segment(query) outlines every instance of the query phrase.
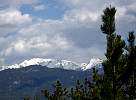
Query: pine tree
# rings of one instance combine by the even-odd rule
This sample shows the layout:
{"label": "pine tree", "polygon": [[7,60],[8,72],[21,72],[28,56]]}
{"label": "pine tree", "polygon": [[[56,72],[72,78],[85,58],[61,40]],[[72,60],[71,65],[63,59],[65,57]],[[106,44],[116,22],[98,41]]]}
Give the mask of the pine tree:
{"label": "pine tree", "polygon": [[126,94],[129,95],[129,99],[131,100],[135,100],[133,99],[136,98],[136,52],[135,39],[134,32],[129,32],[128,41],[128,47],[127,45],[125,49],[127,50],[126,57],[127,60],[125,73],[122,75],[121,80],[122,78],[122,83],[125,83],[125,86],[128,88],[125,88]]}
{"label": "pine tree", "polygon": [[[109,7],[111,8],[106,8],[104,11],[104,15],[102,15],[102,19],[103,23],[101,26],[101,28],[102,32],[106,34],[107,42],[107,50],[105,55],[107,59],[107,62],[106,60],[104,64],[103,62],[105,77],[107,81],[108,78],[108,80],[113,82],[113,90],[114,100],[115,100],[116,91],[114,90],[116,90],[115,87],[115,74],[114,76],[115,72],[115,69],[112,63],[111,54],[112,56],[113,47],[113,43],[115,36],[114,31],[115,33],[115,17],[116,9],[114,8]],[[111,85],[110,83],[109,86],[107,87],[111,87],[110,85]]]}
{"label": "pine tree", "polygon": [[130,73],[131,77],[130,75],[131,84],[130,82],[131,85],[130,90],[131,95],[130,96],[131,99],[134,100],[135,97],[136,99],[136,52],[135,39],[134,32],[130,32],[129,35],[128,40],[129,44],[128,49],[129,53],[128,54],[128,58],[129,62],[128,60],[128,65],[131,69]]}
{"label": "pine tree", "polygon": [[[125,42],[122,40],[120,35],[116,35],[115,30],[115,17],[116,9],[113,7],[109,7],[104,10],[104,14],[102,16],[102,22],[103,22],[101,26],[101,29],[104,34],[106,34],[107,42],[107,50],[105,55],[107,59],[103,64],[104,70],[104,76],[103,80],[105,84],[104,87],[105,88],[106,88],[105,85],[108,87],[107,90],[105,91],[103,90],[102,92],[107,95],[107,100],[110,98],[114,100],[118,100],[120,94],[119,93],[121,92],[118,87],[119,87],[118,85],[118,81],[117,81],[119,77],[122,74],[121,71],[123,68],[125,63],[123,62],[124,58],[123,51],[124,53]],[[113,94],[111,95],[107,94],[106,91]]]}
{"label": "pine tree", "polygon": [[100,91],[100,82],[101,78],[99,74],[98,76],[98,72],[94,67],[93,70],[93,80],[88,80],[86,77],[83,83],[81,84],[79,80],[77,80],[76,85],[74,88],[71,88],[70,97],[71,95],[72,100],[101,100]]}
{"label": "pine tree", "polygon": [[54,90],[51,94],[48,90],[43,90],[41,91],[45,98],[47,98],[49,100],[67,100],[68,96],[68,92],[66,88],[63,88],[62,83],[61,85],[60,81],[56,81],[56,83],[54,85]]}

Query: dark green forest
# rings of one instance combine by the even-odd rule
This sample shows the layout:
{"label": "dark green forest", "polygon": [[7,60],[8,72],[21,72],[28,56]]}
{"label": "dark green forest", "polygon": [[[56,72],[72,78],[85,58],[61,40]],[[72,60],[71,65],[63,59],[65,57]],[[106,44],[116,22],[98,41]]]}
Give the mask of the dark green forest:
{"label": "dark green forest", "polygon": [[[115,17],[116,13],[115,7],[111,7],[111,6],[104,9],[101,19],[102,17],[102,23],[100,27],[101,31],[105,35],[107,44],[105,55],[106,59],[102,64],[103,65],[104,73],[103,75],[100,75],[96,72],[98,72],[94,67],[93,72],[93,80],[85,79],[84,82],[78,81],[80,80],[75,80],[76,85],[71,88],[67,88],[63,87],[63,83],[59,82],[61,81],[57,81],[54,85],[53,91],[51,93],[50,90],[42,89],[41,92],[43,99],[48,100],[136,100],[136,48],[134,32],[132,31],[128,32],[127,42],[121,36],[116,33],[116,19]],[[35,96],[36,97],[25,97],[24,100],[40,100],[39,98]]]}

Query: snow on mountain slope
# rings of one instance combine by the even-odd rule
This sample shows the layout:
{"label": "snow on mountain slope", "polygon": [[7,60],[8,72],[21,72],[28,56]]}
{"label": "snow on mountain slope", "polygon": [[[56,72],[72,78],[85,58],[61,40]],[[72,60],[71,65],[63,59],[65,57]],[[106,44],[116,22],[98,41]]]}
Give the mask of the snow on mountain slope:
{"label": "snow on mountain slope", "polygon": [[96,58],[98,59],[92,58],[88,64],[84,64],[86,63],[82,64],[82,67],[83,65],[82,70],[87,70],[92,68],[93,67],[101,68],[102,66],[102,64],[103,60]]}
{"label": "snow on mountain slope", "polygon": [[18,64],[11,65],[7,66],[3,66],[0,68],[0,72],[2,70],[9,69],[13,69],[25,67],[32,65],[38,65],[45,66],[49,68],[61,68],[71,70],[76,70],[80,69],[79,65],[73,62],[65,60],[50,59],[35,58],[32,59],[23,61],[22,63]]}
{"label": "snow on mountain slope", "polygon": [[45,66],[49,68],[60,68],[70,70],[86,70],[90,69],[95,66],[101,66],[102,60],[98,59],[91,59],[89,63],[87,64],[83,64],[85,65],[81,64],[81,65],[70,61],[65,60],[51,59],[34,58],[32,59],[26,60],[19,64],[10,65],[8,66],[4,66],[0,67],[0,71],[7,69],[13,69],[25,67],[32,65],[38,65]]}

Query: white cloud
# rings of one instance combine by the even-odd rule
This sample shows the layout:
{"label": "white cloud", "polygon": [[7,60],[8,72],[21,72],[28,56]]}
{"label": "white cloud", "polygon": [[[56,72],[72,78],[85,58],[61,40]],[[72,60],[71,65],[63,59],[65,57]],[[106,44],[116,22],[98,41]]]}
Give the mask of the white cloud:
{"label": "white cloud", "polygon": [[[76,21],[72,22],[70,17],[66,17],[69,18],[66,20],[65,18],[61,20],[43,20],[35,24],[31,25],[28,26],[30,27],[25,27],[20,30],[19,31],[17,37],[16,35],[16,40],[14,40],[3,50],[3,54],[1,55],[4,55],[8,61],[12,61],[10,57],[12,56],[12,59],[19,57],[17,56],[23,57],[19,59],[21,59],[31,57],[44,57],[48,58],[50,57],[55,58],[59,57],[62,59],[67,59],[77,61],[79,62],[79,60],[82,56],[82,60],[83,59],[90,57],[92,55],[88,56],[89,53],[90,55],[89,51],[86,51],[86,49],[90,48],[91,42],[94,43],[90,40],[97,38],[95,37],[96,36],[92,37],[91,29],[89,27],[92,27],[93,30],[95,30],[95,27],[91,26],[92,25],[95,23],[97,23],[90,18],[84,19],[87,21],[77,21],[79,20],[77,16],[73,19]],[[84,48],[85,44],[89,46],[86,48]],[[94,51],[98,51],[97,54],[99,54],[100,54],[98,49]],[[94,52],[92,49],[91,54],[93,54]],[[85,31],[88,33],[81,33]],[[90,41],[90,44],[87,42]],[[96,55],[96,53],[95,52],[94,56]],[[87,56],[83,56],[84,54]],[[82,44],[83,46],[83,47],[81,46]]]}
{"label": "white cloud", "polygon": [[[68,40],[59,33],[55,33],[55,29],[54,32],[50,30],[46,30],[47,28],[43,28],[47,26],[51,29],[51,28],[50,24],[49,27],[46,22],[45,24],[44,22],[42,23],[36,24],[29,27],[23,29],[17,34],[19,34],[18,38],[17,36],[15,41],[14,39],[9,45],[8,43],[8,47],[4,50],[3,51],[3,55],[7,56],[8,57],[14,54],[14,56],[18,56],[18,54],[26,56],[26,54],[30,54],[27,56],[34,55],[38,55],[40,52],[40,55],[39,56],[43,54],[44,54],[44,57],[47,53],[47,55],[51,53],[55,53],[55,51],[61,51],[65,50],[70,49],[71,45]],[[50,32],[53,32],[51,35]]]}
{"label": "white cloud", "polygon": [[17,52],[23,52],[25,49],[25,45],[27,45],[23,42],[25,41],[19,40],[15,45],[14,43],[14,47]]}
{"label": "white cloud", "polygon": [[6,10],[1,10],[0,13],[0,23],[1,21],[0,25],[7,24],[13,24],[11,25],[18,24],[22,24],[31,22],[32,20],[29,14],[23,14],[19,11],[14,9],[10,10],[12,9],[8,9]]}
{"label": "white cloud", "polygon": [[66,20],[70,20],[82,22],[84,23],[89,21],[90,23],[91,21],[94,22],[98,21],[98,17],[100,16],[98,12],[96,11],[97,12],[90,11],[87,9],[75,9],[70,11],[69,11],[65,13],[64,19]]}
{"label": "white cloud", "polygon": [[28,14],[23,14],[19,11],[15,9],[8,9],[4,10],[0,10],[0,30],[1,32],[0,36],[7,35],[7,33],[11,32],[9,33],[11,33],[17,30],[18,28],[28,24],[32,22],[32,19],[30,15]]}

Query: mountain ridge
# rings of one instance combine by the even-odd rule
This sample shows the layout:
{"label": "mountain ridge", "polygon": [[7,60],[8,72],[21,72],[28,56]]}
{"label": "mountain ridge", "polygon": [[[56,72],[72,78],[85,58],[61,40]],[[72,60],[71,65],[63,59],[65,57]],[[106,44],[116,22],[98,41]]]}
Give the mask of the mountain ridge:
{"label": "mountain ridge", "polygon": [[84,71],[90,69],[95,66],[101,67],[103,65],[101,65],[103,60],[102,60],[98,58],[92,58],[88,64],[84,63],[78,64],[78,63],[66,60],[51,59],[35,58],[31,58],[33,59],[29,59],[25,60],[22,62],[18,64],[16,64],[5,66],[0,67],[0,71],[2,71],[8,69],[14,69],[26,67],[33,65],[38,65],[45,66],[49,68],[60,68],[68,70],[76,70],[76,71],[80,70]]}

